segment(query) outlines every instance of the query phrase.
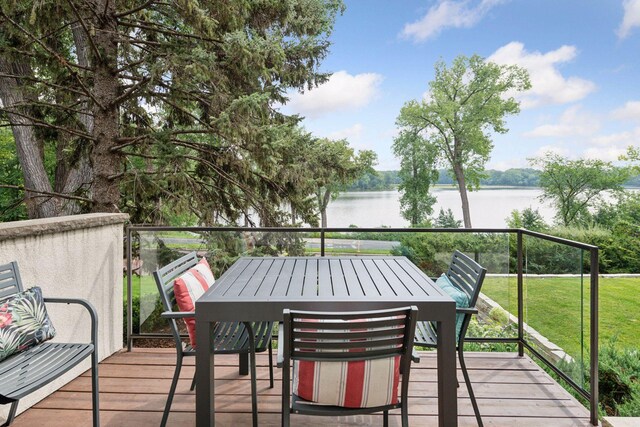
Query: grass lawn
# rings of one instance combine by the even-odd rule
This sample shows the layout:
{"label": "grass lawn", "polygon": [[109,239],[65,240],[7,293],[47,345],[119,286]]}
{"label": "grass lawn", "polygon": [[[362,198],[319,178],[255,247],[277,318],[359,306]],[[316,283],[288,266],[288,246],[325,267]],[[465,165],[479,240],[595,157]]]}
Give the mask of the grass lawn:
{"label": "grass lawn", "polygon": [[[584,326],[584,343],[588,348],[589,338],[589,277],[585,276],[582,288],[580,278],[545,278],[527,277],[524,282],[525,314],[525,322],[572,355],[579,355],[581,343],[580,332]],[[640,325],[640,294],[638,290],[640,286],[640,278],[599,278],[599,343],[604,343],[616,336],[618,346],[640,348],[640,336],[637,332]],[[514,276],[507,278],[487,277],[483,286],[483,292],[512,313],[517,313],[517,282]],[[580,310],[583,301],[584,311]]]}

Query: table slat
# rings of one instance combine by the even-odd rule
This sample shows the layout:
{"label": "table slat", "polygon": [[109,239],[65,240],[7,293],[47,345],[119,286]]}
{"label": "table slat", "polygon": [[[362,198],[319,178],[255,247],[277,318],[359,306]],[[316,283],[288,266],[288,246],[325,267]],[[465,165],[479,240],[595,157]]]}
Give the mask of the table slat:
{"label": "table slat", "polygon": [[303,296],[318,296],[318,259],[311,259],[306,261],[306,271],[304,279]]}
{"label": "table slat", "polygon": [[363,291],[364,295],[369,296],[380,296],[380,292],[375,285],[372,278],[369,273],[366,266],[364,264],[363,260],[359,259],[355,259],[357,260],[352,260],[352,264],[357,275],[360,284]]}
{"label": "table slat", "polygon": [[343,274],[343,268],[341,264],[341,260],[337,259],[331,259],[329,263],[331,275],[331,279],[333,287],[333,295],[338,296],[349,296],[348,285]]}
{"label": "table slat", "polygon": [[349,296],[363,296],[365,295],[359,279],[353,264],[353,260],[348,259],[341,262],[342,266],[342,270],[344,275],[344,280],[348,286]]}

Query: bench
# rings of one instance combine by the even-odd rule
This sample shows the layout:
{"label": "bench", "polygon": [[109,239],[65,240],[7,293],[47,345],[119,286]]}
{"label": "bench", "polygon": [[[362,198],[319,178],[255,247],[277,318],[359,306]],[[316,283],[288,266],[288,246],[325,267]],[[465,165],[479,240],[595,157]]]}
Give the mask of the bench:
{"label": "bench", "polygon": [[[9,426],[14,420],[19,400],[29,394],[58,378],[90,356],[92,364],[92,389],[93,427],[99,427],[98,368],[97,341],[97,314],[94,308],[88,301],[80,299],[56,298],[44,298],[45,303],[79,304],[89,311],[91,319],[91,343],[60,343],[48,341],[36,345],[25,351],[15,354],[0,362],[0,405],[11,404],[7,419],[1,427]],[[0,303],[18,293],[23,291],[22,283],[16,261],[0,266]]]}

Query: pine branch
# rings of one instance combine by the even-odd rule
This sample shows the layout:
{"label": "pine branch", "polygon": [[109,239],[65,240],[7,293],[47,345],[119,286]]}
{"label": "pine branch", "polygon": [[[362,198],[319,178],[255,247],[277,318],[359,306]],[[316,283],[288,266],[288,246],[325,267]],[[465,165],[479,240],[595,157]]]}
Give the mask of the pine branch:
{"label": "pine branch", "polygon": [[155,0],[148,0],[139,6],[128,10],[126,11],[115,14],[116,19],[117,18],[121,18],[130,15],[134,14],[137,12],[149,7],[150,6],[154,3],[155,3]]}
{"label": "pine branch", "polygon": [[87,35],[87,38],[91,47],[95,54],[98,61],[102,61],[102,57],[99,51],[92,38],[88,28],[84,20],[75,6],[72,0],[67,0],[67,2],[70,6],[78,20],[78,21]]}
{"label": "pine branch", "polygon": [[0,184],[0,188],[14,189],[26,192],[39,194],[42,195],[41,197],[49,196],[57,198],[61,198],[65,199],[82,201],[89,203],[94,203],[94,201],[90,199],[78,196],[53,192],[35,190],[35,189],[28,188],[22,185],[16,185]]}
{"label": "pine branch", "polygon": [[4,112],[8,114],[14,114],[21,117],[26,118],[32,121],[32,124],[23,125],[17,124],[13,124],[13,126],[36,126],[49,128],[58,130],[80,137],[85,138],[89,140],[96,140],[92,135],[79,131],[51,124],[39,119],[29,115],[21,113],[12,109],[0,108],[0,112]]}

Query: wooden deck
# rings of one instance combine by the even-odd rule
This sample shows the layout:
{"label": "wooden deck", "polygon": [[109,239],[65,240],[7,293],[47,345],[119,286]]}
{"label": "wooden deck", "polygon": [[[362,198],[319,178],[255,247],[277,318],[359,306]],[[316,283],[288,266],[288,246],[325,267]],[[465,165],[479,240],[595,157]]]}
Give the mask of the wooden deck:
{"label": "wooden deck", "polygon": [[[514,353],[468,353],[467,363],[485,425],[504,426],[589,426],[589,412],[527,357],[519,358]],[[109,357],[100,365],[100,390],[101,422],[103,426],[159,426],[175,363],[174,349],[137,349],[130,353],[123,352]],[[16,418],[14,427],[51,426],[91,426],[90,378],[86,373]],[[216,356],[216,422],[222,426],[242,426],[251,424],[250,382],[248,376],[238,377],[237,356]],[[434,353],[423,353],[422,362],[412,366],[410,393],[410,426],[437,426],[437,389]],[[276,384],[274,389],[268,389],[267,355],[258,355],[258,395],[261,426],[280,426],[280,408],[281,372],[275,368]],[[169,420],[169,425],[186,426],[195,424],[195,397],[189,388],[194,372],[193,360],[187,358],[178,387]],[[378,415],[332,419],[292,415],[292,425],[319,426],[359,426],[382,425],[382,417]],[[471,405],[462,376],[459,371],[459,426],[476,426]],[[390,425],[400,425],[399,416],[394,414],[390,419]]]}

